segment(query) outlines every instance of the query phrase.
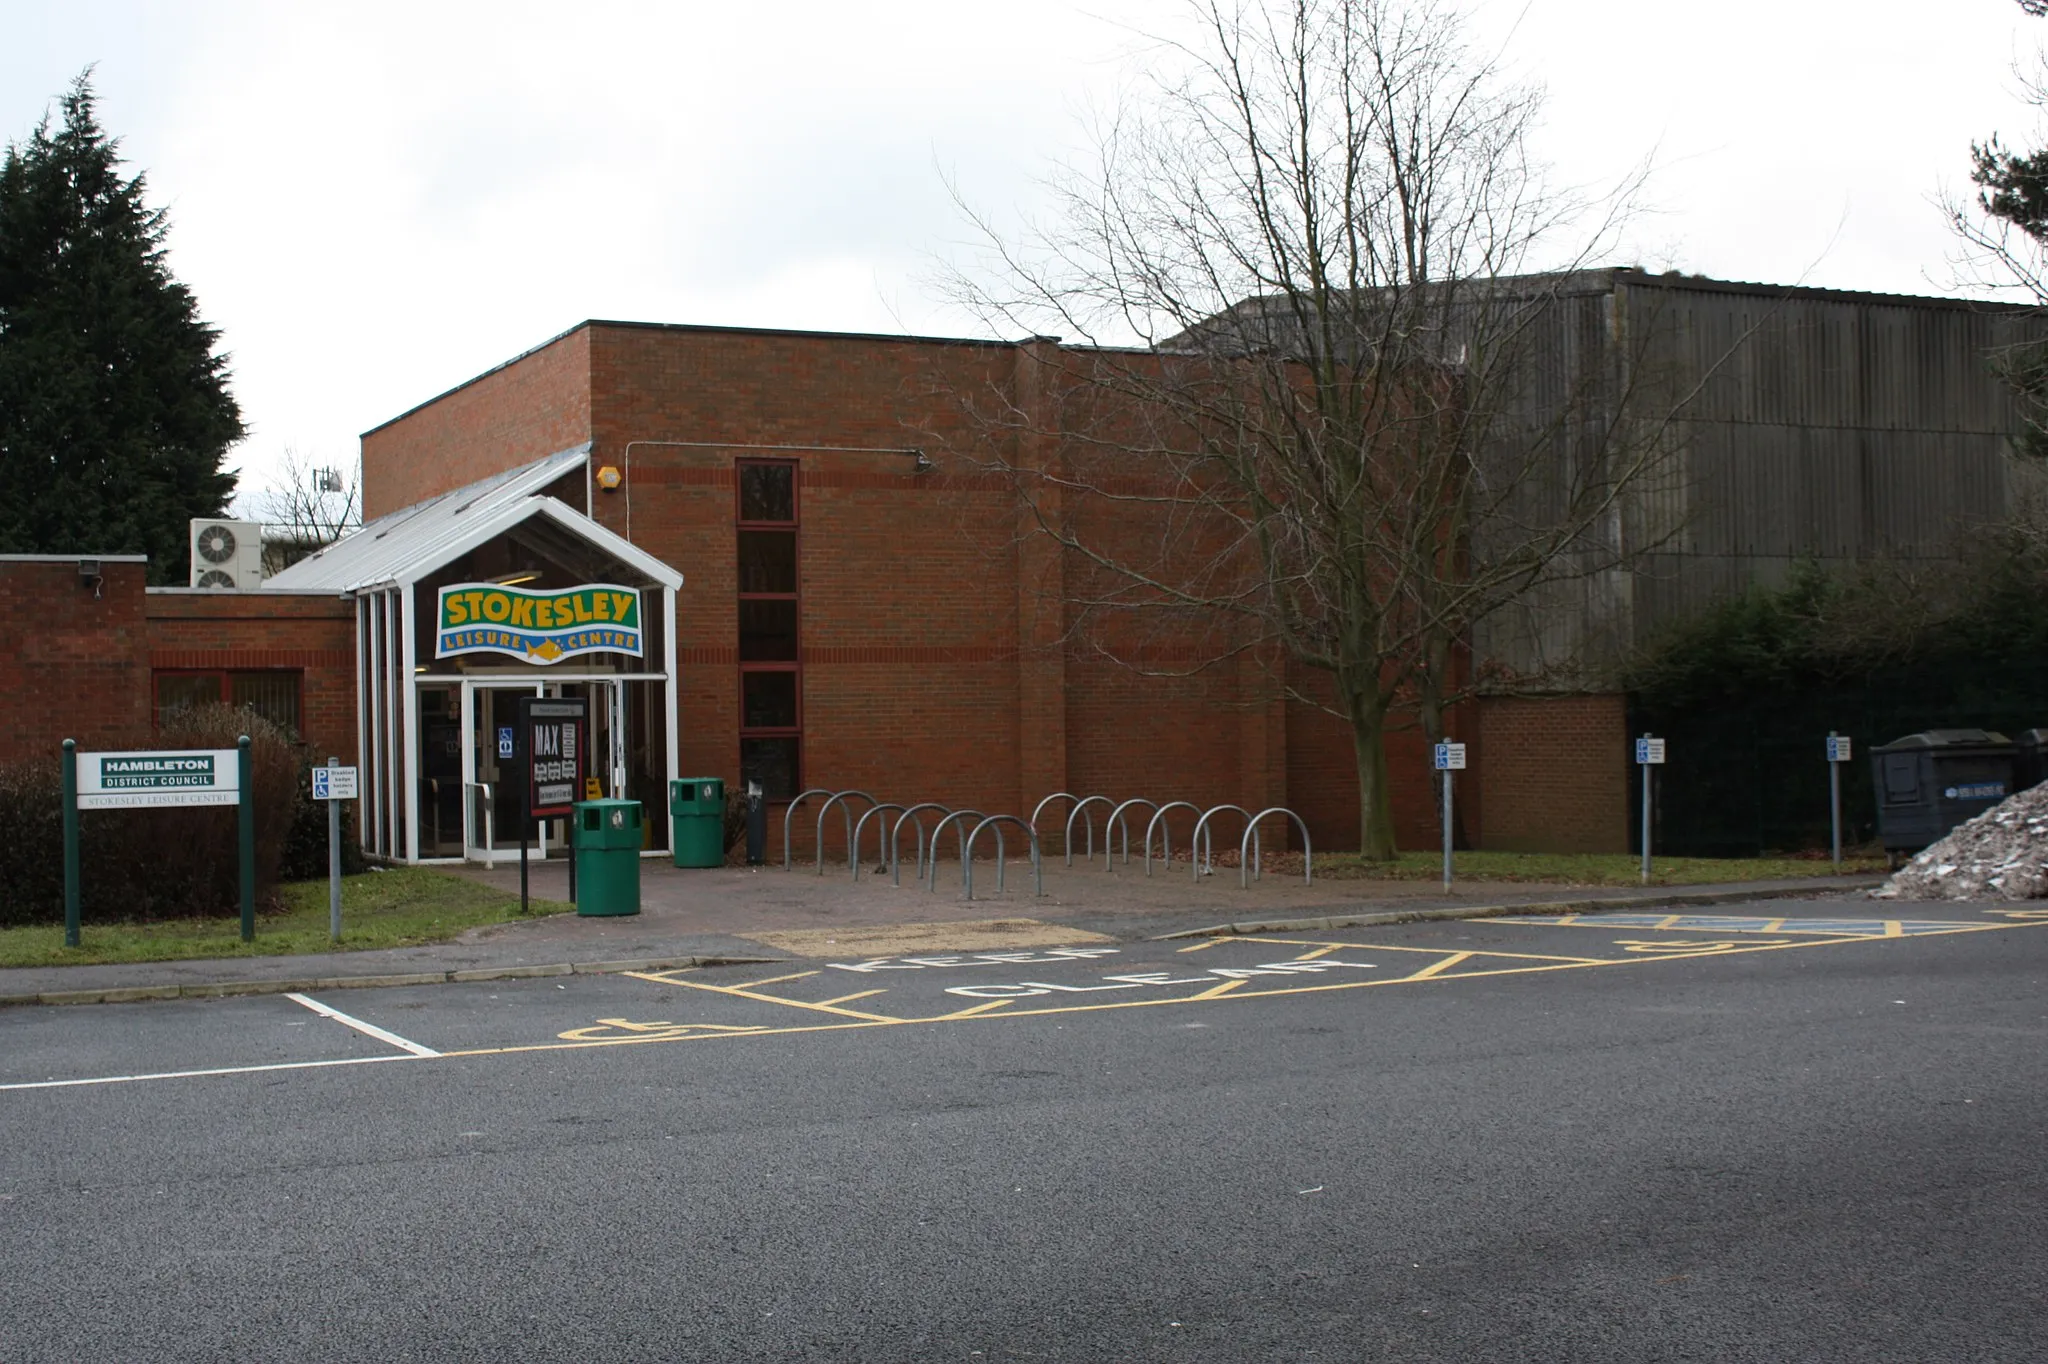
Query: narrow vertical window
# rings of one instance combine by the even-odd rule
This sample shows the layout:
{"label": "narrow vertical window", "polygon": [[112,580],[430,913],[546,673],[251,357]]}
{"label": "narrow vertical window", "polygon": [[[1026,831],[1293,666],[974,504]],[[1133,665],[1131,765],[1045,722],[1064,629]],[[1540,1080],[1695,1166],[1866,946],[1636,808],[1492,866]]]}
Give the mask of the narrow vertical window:
{"label": "narrow vertical window", "polygon": [[737,552],[741,778],[759,782],[768,800],[790,800],[801,788],[802,695],[799,635],[798,513],[796,463],[785,461],[741,461],[737,466]]}

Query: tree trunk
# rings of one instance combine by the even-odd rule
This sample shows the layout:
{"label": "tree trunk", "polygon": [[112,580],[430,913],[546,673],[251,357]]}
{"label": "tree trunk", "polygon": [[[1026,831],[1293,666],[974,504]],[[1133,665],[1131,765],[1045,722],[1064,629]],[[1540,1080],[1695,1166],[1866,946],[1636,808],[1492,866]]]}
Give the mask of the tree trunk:
{"label": "tree trunk", "polygon": [[1352,705],[1352,726],[1359,787],[1360,819],[1360,855],[1368,861],[1392,862],[1397,856],[1385,740],[1386,708],[1371,699]]}

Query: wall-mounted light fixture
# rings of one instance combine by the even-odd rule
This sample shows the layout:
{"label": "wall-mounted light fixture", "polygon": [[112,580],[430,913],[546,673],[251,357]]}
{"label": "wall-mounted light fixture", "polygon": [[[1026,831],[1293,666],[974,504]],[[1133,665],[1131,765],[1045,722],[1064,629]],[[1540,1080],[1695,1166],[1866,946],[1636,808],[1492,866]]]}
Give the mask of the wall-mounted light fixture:
{"label": "wall-mounted light fixture", "polygon": [[91,585],[96,600],[102,596],[103,579],[101,562],[97,559],[82,559],[78,560],[78,571],[82,585]]}
{"label": "wall-mounted light fixture", "polygon": [[496,585],[505,586],[515,586],[536,580],[542,575],[539,570],[527,569],[489,579]]}
{"label": "wall-mounted light fixture", "polygon": [[927,473],[936,467],[934,463],[922,449],[914,449],[910,452],[914,456],[912,472],[919,475]]}

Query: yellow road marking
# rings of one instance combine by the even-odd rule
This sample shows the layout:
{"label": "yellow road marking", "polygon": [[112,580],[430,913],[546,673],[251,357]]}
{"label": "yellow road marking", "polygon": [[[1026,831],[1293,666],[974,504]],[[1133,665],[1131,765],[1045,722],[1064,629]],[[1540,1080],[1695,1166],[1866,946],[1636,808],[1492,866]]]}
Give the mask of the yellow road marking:
{"label": "yellow road marking", "polygon": [[1673,914],[1667,916],[1655,926],[1658,930],[1673,928],[1683,919],[1690,916],[1682,914]]}
{"label": "yellow road marking", "polygon": [[817,970],[812,970],[754,981],[746,982],[746,988],[756,988],[770,984],[804,979],[819,974]]}
{"label": "yellow road marking", "polygon": [[962,1010],[925,1021],[944,1021],[967,1018],[986,1013],[1005,1007],[1015,1002],[1014,999],[1000,999],[972,1006]]}
{"label": "yellow road marking", "polygon": [[1885,926],[1884,937],[1903,937],[1903,925],[1901,921],[1893,920],[1885,920]]}
{"label": "yellow road marking", "polygon": [[1212,937],[1193,945],[1177,949],[1181,954],[1203,951],[1223,943],[1227,939],[1220,937]]}
{"label": "yellow road marking", "polygon": [[822,1006],[829,1006],[843,1004],[851,1001],[869,997],[887,992],[886,989],[879,988],[846,995],[821,1002]]}
{"label": "yellow road marking", "polygon": [[1336,946],[1332,945],[1318,948],[1293,959],[1297,961],[1310,961],[1341,949]]}
{"label": "yellow road marking", "polygon": [[[901,1023],[909,1020],[839,1008],[831,1005],[800,1001],[758,992],[746,986],[723,986],[703,982],[671,979],[648,975],[641,978],[679,987],[717,993],[764,1002],[848,1017],[876,1023]],[[798,976],[786,977],[780,979],[797,979],[818,973],[807,972]]]}
{"label": "yellow road marking", "polygon": [[[1246,993],[1238,989],[1248,982],[1238,979],[1197,995],[1004,1010],[981,1006],[927,1019],[904,1019],[860,1015],[844,1010],[827,1010],[849,1015],[859,1021],[794,1026],[785,1028],[757,1027],[718,1032],[703,1031],[676,1038],[657,1034],[608,1040],[541,1043],[443,1052],[440,1059],[486,1056],[792,1034],[977,1019],[1005,1019],[1188,1004],[1214,998],[1239,1000],[1376,988],[1411,983],[1411,977],[1278,987]],[[1589,967],[1619,967],[1719,955],[1822,948],[1875,940],[1865,937],[1837,937],[1767,944],[1747,944],[1722,951],[1703,953],[1664,953],[1467,972],[1452,976],[1435,976],[1428,982],[1440,985],[1490,976],[1538,974]],[[2048,926],[2048,922],[2037,920],[1983,926],[1992,930]],[[763,1000],[803,1008],[818,1007],[769,996],[757,996]],[[746,992],[730,987],[699,987],[744,996]],[[1005,999],[989,1005],[1014,1003]]]}
{"label": "yellow road marking", "polygon": [[1451,955],[1402,979],[1409,981],[1418,981],[1431,978],[1461,963],[1475,955],[1473,952],[1461,951]]}
{"label": "yellow road marking", "polygon": [[[1381,952],[1404,952],[1422,954],[1442,954],[1455,950],[1401,945],[1344,942],[1316,944],[1313,940],[1300,940],[1245,937],[1242,941],[1287,946],[1301,946],[1320,945],[1333,950],[1349,948],[1362,951]],[[1607,960],[1602,958],[1535,953],[1521,951],[1501,952],[1472,949],[1470,955],[1517,960],[1521,959],[1582,964],[1591,964]]]}

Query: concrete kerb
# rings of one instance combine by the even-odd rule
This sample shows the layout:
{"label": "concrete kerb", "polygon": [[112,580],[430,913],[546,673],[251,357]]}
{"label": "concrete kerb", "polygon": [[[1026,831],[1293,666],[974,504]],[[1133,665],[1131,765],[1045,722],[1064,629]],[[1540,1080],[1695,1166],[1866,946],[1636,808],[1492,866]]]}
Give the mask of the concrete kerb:
{"label": "concrete kerb", "polygon": [[1870,878],[1867,883],[1844,885],[1838,882],[1826,888],[1790,887],[1736,891],[1676,892],[1552,901],[1410,909],[1280,920],[1241,921],[1157,935],[1152,941],[1284,932],[1319,931],[1425,922],[1640,909],[1705,906],[1808,897],[1828,891],[1871,889],[1884,883],[1882,878]]}
{"label": "concrete kerb", "polygon": [[58,991],[0,996],[0,1006],[103,1004],[194,998],[213,998],[353,989],[384,988],[572,975],[615,974],[632,971],[646,972],[733,965],[771,964],[783,958],[718,956],[680,957],[580,963],[562,963],[362,976],[208,982]]}

